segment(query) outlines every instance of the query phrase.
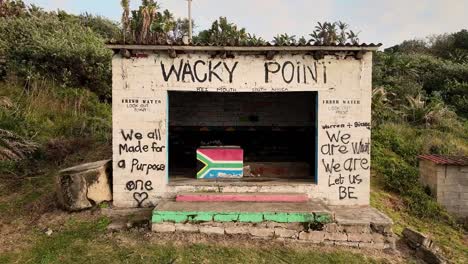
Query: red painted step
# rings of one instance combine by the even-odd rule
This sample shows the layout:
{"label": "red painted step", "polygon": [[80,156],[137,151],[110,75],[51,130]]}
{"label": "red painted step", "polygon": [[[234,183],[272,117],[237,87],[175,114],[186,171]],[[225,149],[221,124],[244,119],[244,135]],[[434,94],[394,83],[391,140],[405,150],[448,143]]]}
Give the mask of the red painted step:
{"label": "red painted step", "polygon": [[297,203],[308,202],[309,198],[308,198],[307,194],[295,193],[182,193],[176,195],[176,201],[179,202],[245,202],[286,202]]}

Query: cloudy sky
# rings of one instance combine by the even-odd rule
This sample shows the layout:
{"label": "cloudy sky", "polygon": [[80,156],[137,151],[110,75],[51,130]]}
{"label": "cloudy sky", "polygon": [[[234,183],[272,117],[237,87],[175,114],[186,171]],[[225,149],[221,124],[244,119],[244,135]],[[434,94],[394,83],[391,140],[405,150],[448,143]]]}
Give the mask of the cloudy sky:
{"label": "cloudy sky", "polygon": [[[382,42],[386,48],[407,39],[422,38],[432,34],[458,31],[463,28],[468,28],[468,18],[465,13],[468,9],[468,0],[327,0],[193,0],[192,11],[194,19],[197,25],[196,31],[207,28],[218,16],[225,16],[231,21],[245,28],[250,32],[269,40],[276,34],[285,32],[298,36],[307,35],[311,32],[318,21],[334,21],[341,20],[351,25],[353,30],[360,31],[361,42]],[[27,3],[34,3],[48,10],[62,9],[75,14],[86,12],[104,16],[119,21],[121,12],[120,0],[26,0]],[[187,0],[160,0],[162,8],[171,10],[178,17],[187,16]],[[131,0],[132,6],[136,7],[141,2],[138,0]]]}

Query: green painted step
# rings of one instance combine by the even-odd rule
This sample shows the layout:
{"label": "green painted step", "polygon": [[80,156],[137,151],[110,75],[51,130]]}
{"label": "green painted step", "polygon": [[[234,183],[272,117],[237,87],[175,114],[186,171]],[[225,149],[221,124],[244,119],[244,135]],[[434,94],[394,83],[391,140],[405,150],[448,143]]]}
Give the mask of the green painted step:
{"label": "green painted step", "polygon": [[312,201],[305,203],[258,203],[236,202],[182,202],[167,201],[159,203],[153,211],[152,218],[152,223],[169,222],[174,222],[178,223],[185,222],[243,222],[256,223],[266,221],[270,221],[282,223],[326,223],[331,222],[332,218],[331,212],[324,207],[320,202]]}

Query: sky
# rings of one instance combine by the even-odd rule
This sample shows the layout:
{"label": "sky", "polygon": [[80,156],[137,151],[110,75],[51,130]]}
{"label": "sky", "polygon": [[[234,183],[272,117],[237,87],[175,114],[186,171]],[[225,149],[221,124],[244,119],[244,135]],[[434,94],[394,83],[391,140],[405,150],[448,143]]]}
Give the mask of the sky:
{"label": "sky", "polygon": [[[383,43],[384,47],[389,47],[409,39],[420,39],[435,34],[455,32],[468,27],[468,18],[465,13],[468,9],[468,0],[327,0],[200,0],[192,0],[192,15],[196,25],[195,31],[206,29],[220,16],[224,16],[241,27],[245,27],[247,31],[268,40],[272,40],[275,35],[283,33],[299,36],[308,36],[313,30],[317,22],[330,21],[342,21],[351,25],[351,29],[358,32],[361,42],[372,43]],[[116,21],[120,20],[121,13],[120,0],[26,0],[25,3],[33,3],[49,10],[61,9],[71,13],[79,14],[86,12],[97,15],[101,15]],[[177,17],[187,17],[187,0],[160,0],[163,9],[169,9]],[[137,0],[130,0],[132,7],[136,8],[141,1]]]}

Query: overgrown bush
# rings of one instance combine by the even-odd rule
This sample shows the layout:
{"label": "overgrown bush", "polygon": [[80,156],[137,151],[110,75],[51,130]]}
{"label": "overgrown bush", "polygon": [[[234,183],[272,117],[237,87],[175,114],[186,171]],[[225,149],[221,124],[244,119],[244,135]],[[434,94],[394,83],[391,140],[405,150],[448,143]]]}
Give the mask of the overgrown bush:
{"label": "overgrown bush", "polygon": [[62,86],[79,87],[85,86],[102,98],[110,99],[111,89],[111,51],[105,48],[103,39],[90,29],[74,22],[61,21],[57,16],[49,15],[40,17],[30,16],[32,17],[0,18],[0,54],[5,55],[7,75],[13,75],[25,80],[39,79],[43,77],[53,80]]}

